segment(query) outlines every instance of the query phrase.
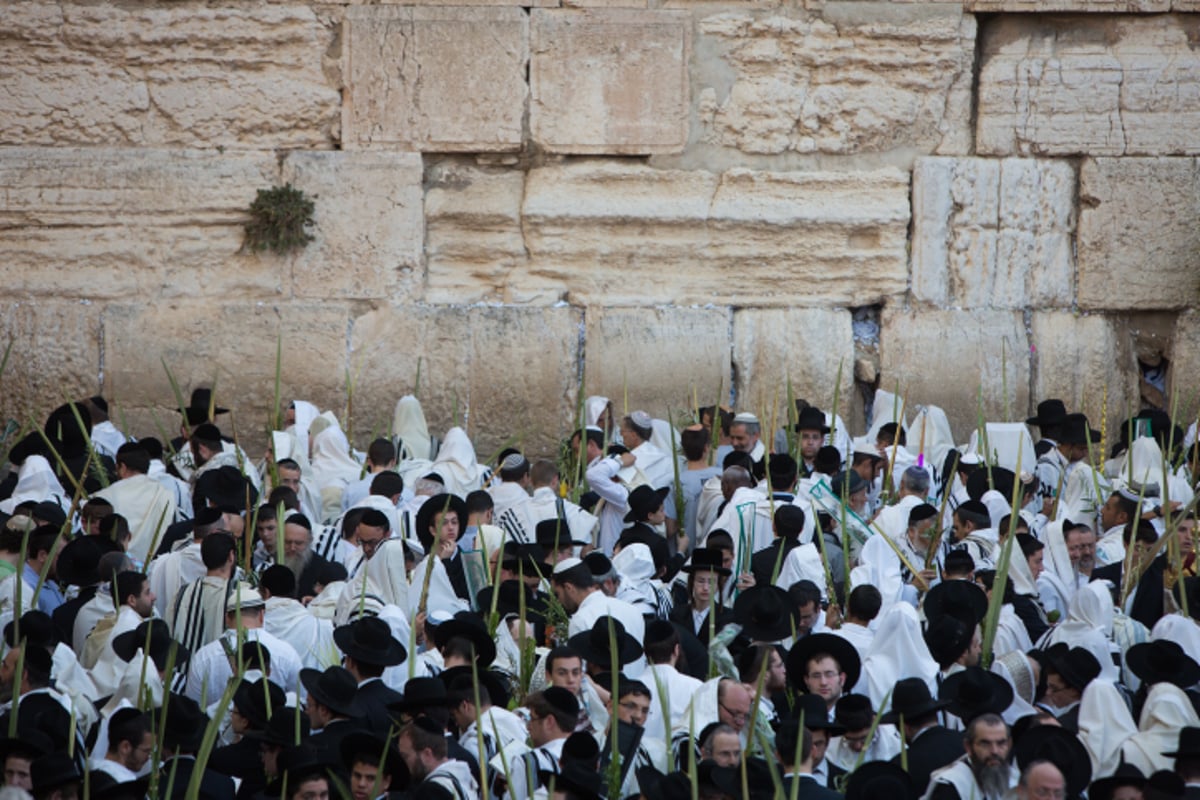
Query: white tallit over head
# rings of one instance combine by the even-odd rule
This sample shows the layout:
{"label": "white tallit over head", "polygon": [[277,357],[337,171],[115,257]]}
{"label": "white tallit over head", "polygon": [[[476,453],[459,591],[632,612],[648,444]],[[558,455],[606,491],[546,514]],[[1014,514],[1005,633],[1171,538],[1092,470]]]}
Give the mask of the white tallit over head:
{"label": "white tallit over head", "polygon": [[405,569],[405,555],[403,543],[397,539],[389,539],[380,544],[373,555],[366,563],[365,571],[368,580],[375,588],[377,593],[384,602],[406,610],[409,606],[410,588]]}
{"label": "white tallit over head", "polygon": [[1112,633],[1115,611],[1107,584],[1101,580],[1087,584],[1078,590],[1071,599],[1066,619],[1046,633],[1044,648],[1057,643],[1065,643],[1072,647],[1083,647],[1093,654],[1101,666],[1100,679],[1115,682],[1120,680],[1120,674],[1113,661]]}
{"label": "white tallit over head", "polygon": [[609,398],[601,396],[589,396],[585,402],[585,424],[589,426],[601,426],[601,421],[609,405]]}
{"label": "white tallit over head", "polygon": [[464,430],[456,426],[447,431],[436,458],[431,466],[431,471],[435,472],[445,480],[445,491],[462,497],[482,487],[488,475],[488,468],[478,463],[475,450]]}
{"label": "white tallit over head", "polygon": [[313,452],[311,462],[314,480],[321,492],[330,487],[344,488],[348,483],[359,480],[362,475],[362,466],[350,454],[350,446],[345,434],[333,417],[331,424],[316,434],[312,442]]}
{"label": "white tallit over head", "polygon": [[1195,658],[1200,658],[1200,626],[1192,619],[1177,613],[1165,615],[1159,619],[1152,629],[1150,639],[1155,640],[1163,639],[1173,641],[1180,645],[1184,652]]}
{"label": "white tallit over head", "polygon": [[1119,471],[1113,478],[1113,490],[1126,489],[1135,495],[1143,493],[1146,498],[1161,497],[1167,484],[1167,477],[1163,469],[1164,463],[1162,452],[1155,438],[1139,437],[1133,441],[1128,450],[1120,459]]}
{"label": "white tallit over head", "polygon": [[66,493],[46,458],[40,455],[29,455],[18,470],[18,479],[12,495],[8,498],[0,502],[0,511],[10,515],[19,504],[32,501],[36,503],[51,500],[59,504],[66,511]]}
{"label": "white tallit over head", "polygon": [[924,640],[916,609],[907,603],[895,603],[882,615],[862,670],[862,676],[856,687],[848,687],[868,696],[876,710],[890,708],[890,694],[898,681],[907,678],[921,678],[927,685],[932,695],[936,697],[938,690],[936,679],[940,667],[932,657]]}
{"label": "white tallit over head", "polygon": [[650,442],[669,458],[672,453],[682,453],[679,432],[673,427],[669,421],[655,418],[652,422],[652,433]]}
{"label": "white tallit over head", "polygon": [[[948,419],[943,409],[936,406],[920,406],[909,428],[908,449],[916,453],[921,454],[922,430],[924,430],[924,462],[931,465],[940,476],[947,453],[956,446]],[[944,482],[946,476],[940,477]]]}
{"label": "white tallit over head", "polygon": [[905,403],[904,399],[883,389],[877,389],[874,398],[871,424],[866,435],[873,443],[877,438],[880,430],[885,424],[896,422],[906,431],[911,430],[905,420]]}
{"label": "white tallit over head", "polygon": [[1078,725],[1078,735],[1088,752],[1092,765],[1094,780],[1112,775],[1120,761],[1123,745],[1137,733],[1137,727],[1118,689],[1110,681],[1092,681],[1084,690],[1079,708]]}
{"label": "white tallit over head", "polygon": [[1160,770],[1173,770],[1175,759],[1162,754],[1175,751],[1179,741],[1179,733],[1182,727],[1200,727],[1200,719],[1185,692],[1174,684],[1160,683],[1151,688],[1142,711],[1139,732],[1127,741],[1123,749],[1125,760],[1142,770],[1143,774],[1148,775]]}
{"label": "white tallit over head", "polygon": [[392,435],[398,443],[398,462],[412,459],[425,460],[430,459],[431,440],[426,419],[420,401],[414,395],[405,395],[398,400],[393,415]]}
{"label": "white tallit over head", "polygon": [[822,558],[816,544],[811,542],[793,548],[786,555],[775,583],[777,587],[786,589],[800,580],[809,580],[819,587],[823,600],[828,600],[827,582]]}
{"label": "white tallit over head", "polygon": [[1044,544],[1043,565],[1045,571],[1051,573],[1061,584],[1060,590],[1066,590],[1068,602],[1074,593],[1075,575],[1063,533],[1063,519],[1047,522],[1043,530],[1041,539]]}
{"label": "white tallit over head", "polygon": [[[1020,471],[1031,472],[1037,460],[1033,442],[1027,426],[1023,423],[986,422],[985,427],[986,441],[982,440],[978,430],[972,431],[968,448],[994,464],[1019,474]],[[1017,470],[1019,458],[1021,470]]]}
{"label": "white tallit over head", "polygon": [[[310,402],[302,400],[294,400],[292,404],[294,412],[294,424],[287,429],[293,433],[299,446],[299,451],[307,457],[310,451],[309,428],[320,412],[316,405]],[[277,458],[282,457],[277,454]]]}

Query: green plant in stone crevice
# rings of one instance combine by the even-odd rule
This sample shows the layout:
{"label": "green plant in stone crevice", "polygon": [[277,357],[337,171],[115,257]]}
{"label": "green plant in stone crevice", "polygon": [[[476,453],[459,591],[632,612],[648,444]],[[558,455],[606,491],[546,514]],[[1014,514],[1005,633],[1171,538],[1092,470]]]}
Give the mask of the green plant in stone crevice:
{"label": "green plant in stone crevice", "polygon": [[314,224],[313,214],[315,206],[312,198],[289,183],[284,186],[258,190],[256,198],[249,208],[250,219],[245,225],[244,249],[254,252],[269,250],[281,254],[302,248],[314,239],[308,229]]}

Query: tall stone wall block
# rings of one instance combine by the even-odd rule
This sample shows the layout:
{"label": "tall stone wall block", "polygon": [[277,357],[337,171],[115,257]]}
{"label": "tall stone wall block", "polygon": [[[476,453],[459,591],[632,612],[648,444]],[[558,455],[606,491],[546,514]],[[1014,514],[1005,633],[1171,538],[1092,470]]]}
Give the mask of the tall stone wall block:
{"label": "tall stone wall block", "polygon": [[276,185],[279,173],[274,155],[262,153],[116,148],[63,148],[0,148],[0,184],[5,190],[5,205],[0,210],[0,261],[6,265],[6,292],[12,297],[28,296],[106,298],[133,296],[275,296],[280,290],[283,258],[240,253],[248,208],[258,190]]}
{"label": "tall stone wall block", "polygon": [[721,174],[659,170],[626,164],[585,162],[531,171],[522,210],[530,271],[537,279],[558,282],[570,302],[617,305],[706,304],[788,306],[867,305],[901,293],[906,289],[906,239],[909,216],[907,175],[894,169],[840,173],[776,173],[737,169]]}
{"label": "tall stone wall block", "polygon": [[1084,159],[1081,170],[1078,252],[1079,306],[1084,309],[1165,309],[1190,307],[1200,301],[1200,167],[1194,158],[1125,158]]}
{"label": "tall stone wall block", "polygon": [[292,292],[297,297],[397,298],[419,288],[424,237],[422,156],[415,153],[337,151],[288,153],[283,166],[283,179],[314,197],[314,240],[292,257]]}
{"label": "tall stone wall block", "polygon": [[[1013,420],[1024,419],[1029,406],[1030,350],[1022,312],[991,310],[918,311],[884,307],[880,339],[881,363],[881,386],[892,392],[898,381],[900,392],[908,404],[934,404],[946,410],[956,442],[965,442],[978,423],[977,391],[981,384],[986,420],[1004,420],[1006,405]],[[1005,393],[1004,363],[1007,367],[1007,399]]]}
{"label": "tall stone wall block", "polygon": [[65,402],[96,394],[99,384],[101,336],[101,309],[94,304],[79,302],[41,302],[35,303],[7,301],[0,305],[0,360],[11,343],[7,365],[0,379],[0,435],[7,446],[15,442],[17,432],[7,432],[4,427],[14,421],[18,427],[34,422],[41,426],[50,411]]}
{"label": "tall stone wall block", "polygon": [[526,71],[529,59],[528,17],[521,8],[478,7],[470,8],[375,6],[353,6],[346,9],[345,26],[343,123],[346,148],[379,147],[436,152],[487,152],[519,150],[522,142],[522,124],[527,98]]}
{"label": "tall stone wall block", "polygon": [[1075,176],[1072,166],[1064,162],[1023,159],[994,159],[933,157],[918,159],[913,172],[912,292],[915,300],[940,306],[975,308],[1069,307],[1074,301],[1074,265],[1071,240],[1075,229]]}
{"label": "tall stone wall block", "polygon": [[307,4],[138,5],[23,2],[6,2],[0,37],[0,60],[8,73],[0,93],[0,145],[122,145],[266,149],[277,148],[330,148],[340,137],[339,92],[323,72],[322,58],[335,35]]}
{"label": "tall stone wall block", "polygon": [[533,10],[530,126],[534,140],[550,153],[623,154],[673,153],[682,151],[687,141],[689,90],[688,74],[691,20],[687,12],[616,9],[566,10]]}
{"label": "tall stone wall block", "polygon": [[700,19],[698,47],[711,48],[720,57],[720,68],[704,74],[698,110],[702,141],[752,154],[811,153],[850,154],[901,150],[921,153],[966,154],[970,147],[971,84],[976,22],[954,4],[830,3],[824,18],[782,16],[777,13],[725,12]]}
{"label": "tall stone wall block", "polygon": [[1200,53],[1193,47],[1200,35],[1200,20],[1188,15],[1126,16],[1000,16],[984,27],[978,97],[977,152],[989,155],[1171,155],[1200,153],[1200,141],[1193,134],[1200,121]]}
{"label": "tall stone wall block", "polygon": [[967,0],[964,4],[966,10],[975,13],[1104,13],[1125,14],[1164,13],[1171,10],[1173,3],[1169,0]]}

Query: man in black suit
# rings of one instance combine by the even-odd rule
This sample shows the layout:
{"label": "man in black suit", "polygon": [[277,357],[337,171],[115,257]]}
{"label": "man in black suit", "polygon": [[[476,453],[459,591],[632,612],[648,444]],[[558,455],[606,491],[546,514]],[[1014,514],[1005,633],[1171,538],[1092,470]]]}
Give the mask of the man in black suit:
{"label": "man in black suit", "polygon": [[1178,747],[1175,751],[1162,753],[1167,757],[1172,757],[1176,758],[1175,771],[1185,784],[1185,800],[1200,800],[1200,727],[1185,727],[1180,730]]}
{"label": "man in black suit", "polygon": [[[307,691],[306,708],[314,732],[308,742],[320,757],[324,757],[329,764],[339,763],[341,741],[350,733],[364,729],[359,720],[363,712],[356,703],[357,683],[353,675],[343,667],[333,665],[323,672],[307,668],[300,670],[300,680]],[[348,773],[340,776],[344,780],[348,778]]]}
{"label": "man in black suit", "polygon": [[[159,769],[158,800],[193,798],[201,800],[228,800],[236,795],[233,779],[210,769],[205,769],[200,779],[198,793],[193,794],[188,791],[196,765],[196,756],[210,720],[195,701],[182,695],[171,693],[167,699],[166,724],[162,732],[162,742],[164,759]],[[161,711],[155,711],[155,718],[161,718]]]}
{"label": "man in black suit", "polygon": [[[776,755],[783,768],[783,797],[797,796],[806,800],[841,800],[842,794],[819,784],[812,775],[812,759],[813,741],[812,736],[807,729],[800,728],[798,720],[786,720],[781,726],[776,735]],[[792,782],[798,782],[798,793],[793,795]]]}
{"label": "man in black suit", "polygon": [[828,788],[833,788],[839,785],[839,781],[846,771],[824,757],[832,737],[839,736],[846,731],[843,727],[829,719],[827,707],[824,699],[818,694],[800,694],[795,697],[796,707],[793,714],[798,720],[803,713],[803,723],[812,741],[810,774],[819,785]]}
{"label": "man in black suit", "polygon": [[[1134,547],[1133,565],[1136,573],[1139,564],[1146,564],[1132,592],[1133,600],[1129,609],[1131,617],[1151,629],[1164,613],[1163,593],[1164,587],[1163,579],[1168,557],[1164,553],[1146,563],[1155,551],[1159,536],[1148,520],[1136,520],[1126,526],[1123,536],[1126,548]],[[1124,560],[1095,569],[1092,573],[1092,580],[1109,580],[1114,588],[1115,602],[1119,604],[1121,600]]]}
{"label": "man in black suit", "polygon": [[393,637],[387,623],[375,617],[365,617],[334,630],[334,641],[343,654],[344,667],[351,673],[358,685],[355,700],[363,715],[363,720],[368,730],[378,736],[387,737],[393,725],[387,706],[404,698],[381,680],[384,668],[402,663],[408,655],[402,644]]}
{"label": "man in black suit", "polygon": [[[948,705],[948,701],[938,701],[932,697],[924,680],[917,678],[907,678],[898,682],[893,690],[891,711],[882,718],[883,723],[898,725],[907,743],[907,770],[918,793],[923,794],[934,771],[960,758],[963,751],[962,734],[948,729],[938,723],[938,711]],[[890,763],[900,765],[900,756],[895,756]]]}
{"label": "man in black suit", "polygon": [[776,538],[771,544],[752,555],[751,562],[751,570],[757,585],[763,586],[772,584],[788,553],[799,544],[799,538],[805,522],[804,511],[797,506],[786,504],[778,507],[775,512],[773,525]]}

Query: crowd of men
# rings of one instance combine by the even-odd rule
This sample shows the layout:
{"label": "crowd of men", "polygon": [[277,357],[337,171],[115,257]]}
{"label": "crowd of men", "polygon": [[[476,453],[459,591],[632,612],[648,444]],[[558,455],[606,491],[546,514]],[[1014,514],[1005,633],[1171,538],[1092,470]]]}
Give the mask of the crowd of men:
{"label": "crowd of men", "polygon": [[8,473],[0,483],[0,750],[5,798],[430,798],[524,800],[531,798],[839,798],[1200,798],[1200,587],[1195,556],[1197,432],[1150,408],[1106,435],[1052,398],[1025,422],[986,422],[957,439],[943,411],[879,392],[864,435],[853,436],[841,417],[798,400],[781,430],[765,430],[756,414],[710,406],[681,430],[639,409],[618,415],[605,397],[588,398],[585,425],[567,433],[566,463],[532,459],[512,448],[483,464],[461,427],[432,436],[416,397],[397,402],[391,434],[355,451],[334,414],[296,399],[257,463],[219,425],[226,411],[207,389],[195,389],[170,442],[117,429],[102,396],[64,405],[8,448]]}

